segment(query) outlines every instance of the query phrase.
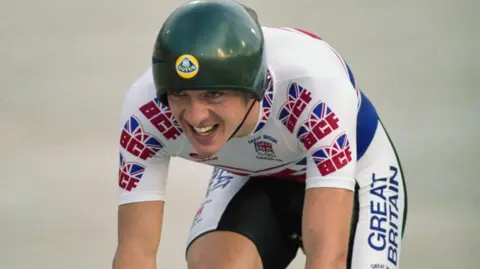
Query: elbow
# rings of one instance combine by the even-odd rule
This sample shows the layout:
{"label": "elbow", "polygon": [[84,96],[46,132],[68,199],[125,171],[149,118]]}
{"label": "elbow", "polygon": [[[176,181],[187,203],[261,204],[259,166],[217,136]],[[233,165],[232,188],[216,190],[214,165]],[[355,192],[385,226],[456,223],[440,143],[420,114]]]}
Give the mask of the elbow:
{"label": "elbow", "polygon": [[347,264],[348,250],[342,250],[332,251],[331,249],[325,248],[319,249],[314,247],[305,249],[306,261],[306,269],[347,269]]}
{"label": "elbow", "polygon": [[156,252],[152,252],[150,251],[146,252],[140,248],[122,246],[118,246],[112,261],[112,269],[132,269],[136,268],[143,269],[156,269]]}

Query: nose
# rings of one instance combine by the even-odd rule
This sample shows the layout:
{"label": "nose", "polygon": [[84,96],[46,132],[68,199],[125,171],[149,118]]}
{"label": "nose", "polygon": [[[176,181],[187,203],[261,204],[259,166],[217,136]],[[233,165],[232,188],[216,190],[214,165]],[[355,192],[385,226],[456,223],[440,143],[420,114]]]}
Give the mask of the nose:
{"label": "nose", "polygon": [[185,115],[184,116],[187,122],[193,126],[196,127],[206,127],[201,124],[206,124],[209,118],[209,107],[205,104],[200,101],[195,99],[196,98],[191,98],[193,99],[190,99],[189,105],[185,111]]}

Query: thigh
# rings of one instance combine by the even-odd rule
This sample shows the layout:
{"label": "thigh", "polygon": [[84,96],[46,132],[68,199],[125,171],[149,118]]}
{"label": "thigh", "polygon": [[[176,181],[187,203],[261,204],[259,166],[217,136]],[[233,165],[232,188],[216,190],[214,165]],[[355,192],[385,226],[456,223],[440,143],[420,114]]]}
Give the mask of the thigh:
{"label": "thigh", "polygon": [[[256,257],[260,258],[263,269],[277,269],[286,268],[296,255],[298,248],[298,242],[292,237],[291,228],[296,225],[286,225],[287,217],[281,217],[283,204],[280,200],[289,200],[280,198],[282,190],[288,196],[287,189],[281,183],[276,184],[282,180],[259,179],[236,176],[228,172],[218,169],[214,169],[214,173],[210,182],[206,197],[199,210],[192,226],[187,246],[187,260],[190,259],[189,263],[211,263],[213,255],[226,258],[221,261],[229,259],[232,263],[235,259],[241,264],[246,263],[245,259],[249,259],[248,263],[256,264]],[[206,258],[201,261],[197,261],[202,257]],[[255,255],[250,254],[255,251]],[[209,265],[213,268],[217,266]]]}
{"label": "thigh", "polygon": [[402,242],[406,220],[407,206],[407,198],[404,177],[399,160],[392,143],[383,127],[379,125],[373,141],[369,148],[358,164],[356,205],[360,209],[355,217],[356,223],[352,231],[351,252],[351,268],[399,268]]}

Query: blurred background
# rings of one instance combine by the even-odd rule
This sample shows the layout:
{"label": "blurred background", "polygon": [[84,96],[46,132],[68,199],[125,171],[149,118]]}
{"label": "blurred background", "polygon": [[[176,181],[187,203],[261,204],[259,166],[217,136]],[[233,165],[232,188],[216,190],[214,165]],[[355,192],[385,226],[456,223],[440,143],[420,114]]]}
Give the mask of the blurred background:
{"label": "blurred background", "polygon": [[[0,193],[0,268],[37,269],[66,268],[110,268],[116,242],[117,184],[119,116],[123,94],[149,65],[155,35],[170,12],[184,1],[162,0],[127,1],[99,0],[71,1],[49,0],[3,0],[0,4]],[[357,82],[376,106],[398,149],[406,175],[409,198],[409,213],[401,260],[402,268],[480,268],[480,179],[474,172],[480,160],[480,92],[473,84],[478,80],[480,53],[479,17],[480,2],[476,0],[406,0],[402,1],[304,0],[244,0],[240,2],[256,9],[263,25],[303,28],[320,35],[341,53],[355,73]],[[185,268],[184,247],[191,221],[202,198],[211,169],[203,165],[175,159],[169,171],[168,198],[163,236],[159,253],[159,268]],[[290,268],[300,269],[305,259],[300,254]]]}

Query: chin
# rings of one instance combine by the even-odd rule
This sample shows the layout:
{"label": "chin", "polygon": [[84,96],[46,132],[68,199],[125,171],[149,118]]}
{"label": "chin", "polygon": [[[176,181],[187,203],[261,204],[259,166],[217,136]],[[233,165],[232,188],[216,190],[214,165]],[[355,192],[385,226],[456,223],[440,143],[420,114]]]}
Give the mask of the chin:
{"label": "chin", "polygon": [[227,139],[223,137],[223,136],[219,129],[218,132],[220,132],[216,134],[209,143],[200,143],[200,142],[196,140],[192,133],[188,133],[187,136],[192,146],[197,153],[205,157],[212,157],[221,150],[226,143]]}
{"label": "chin", "polygon": [[194,147],[195,151],[199,154],[204,157],[212,157],[221,149],[214,149],[206,148],[202,146],[203,147]]}

